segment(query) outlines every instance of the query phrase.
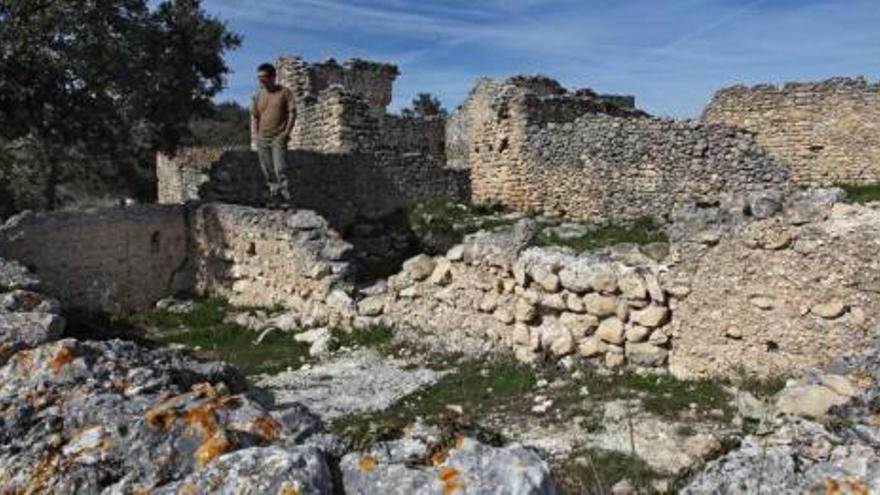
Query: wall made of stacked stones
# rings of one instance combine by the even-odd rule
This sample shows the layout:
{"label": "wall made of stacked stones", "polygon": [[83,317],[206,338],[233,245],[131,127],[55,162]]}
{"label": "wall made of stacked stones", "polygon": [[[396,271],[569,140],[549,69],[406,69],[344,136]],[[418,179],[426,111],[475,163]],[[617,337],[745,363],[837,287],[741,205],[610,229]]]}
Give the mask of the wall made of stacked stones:
{"label": "wall made of stacked stones", "polygon": [[827,185],[837,183],[860,184],[880,182],[880,83],[870,84],[864,79],[836,78],[814,83],[790,83],[782,86],[762,85],[752,87],[736,86],[719,91],[705,110],[703,118],[706,122],[719,123],[740,127],[754,132],[759,143],[770,152],[790,164],[794,181],[806,185]]}
{"label": "wall made of stacked stones", "polygon": [[755,190],[786,186],[789,176],[785,164],[769,156],[748,132],[720,125],[708,125],[698,122],[652,118],[641,112],[587,91],[560,92],[545,84],[534,85],[530,79],[515,78],[503,82],[483,81],[472,93],[460,111],[466,115],[470,150],[467,162],[471,170],[473,199],[478,202],[498,202],[521,211],[531,210],[574,218],[604,221],[666,215],[676,204],[694,197],[709,199],[722,192],[742,193]]}
{"label": "wall made of stacked stones", "polygon": [[383,150],[402,153],[419,153],[430,156],[439,163],[446,163],[446,118],[442,115],[419,117],[388,115],[382,120],[377,147]]}
{"label": "wall made of stacked stones", "polygon": [[192,284],[192,274],[188,267],[186,210],[181,206],[154,206],[113,207],[97,210],[48,213],[24,213],[12,218],[0,228],[0,256],[19,261],[33,270],[42,280],[44,292],[57,298],[69,309],[118,313],[149,307],[159,299],[189,288]]}
{"label": "wall made of stacked stones", "polygon": [[[315,210],[330,220],[333,225],[341,227],[350,224],[359,216],[377,218],[415,202],[440,198],[463,201],[469,197],[469,174],[465,171],[448,169],[429,156],[417,153],[402,154],[397,152],[343,153],[332,154],[303,151],[288,151],[287,158],[290,192],[295,206]],[[246,151],[227,151],[214,161],[198,163],[183,161],[177,165],[182,168],[193,168],[197,170],[160,174],[160,182],[166,177],[192,179],[195,184],[174,182],[181,191],[197,191],[196,199],[248,205],[262,205],[265,200],[265,184],[254,152]],[[169,192],[164,196],[175,198],[185,196],[183,192],[175,194]],[[173,159],[166,162],[167,168],[172,168]],[[164,190],[172,187],[159,184]]]}
{"label": "wall made of stacked stones", "polygon": [[347,293],[352,289],[349,259],[351,246],[340,238],[318,214],[307,210],[292,212],[267,210],[234,205],[205,204],[192,211],[192,255],[195,272],[195,287],[198,293],[222,297],[237,305],[256,306],[281,305],[295,310],[306,318],[310,315],[319,320],[314,325],[339,323],[327,319],[344,314],[349,305]]}
{"label": "wall made of stacked stones", "polygon": [[[591,111],[569,122],[555,122],[529,127],[525,142],[524,174],[539,192],[539,202],[544,212],[576,218],[603,220],[631,219],[643,216],[666,216],[676,204],[695,198],[710,200],[723,193],[745,193],[772,188],[785,188],[789,175],[786,165],[766,153],[749,133],[724,126],[639,116],[620,116]],[[540,111],[540,105],[530,111]]]}

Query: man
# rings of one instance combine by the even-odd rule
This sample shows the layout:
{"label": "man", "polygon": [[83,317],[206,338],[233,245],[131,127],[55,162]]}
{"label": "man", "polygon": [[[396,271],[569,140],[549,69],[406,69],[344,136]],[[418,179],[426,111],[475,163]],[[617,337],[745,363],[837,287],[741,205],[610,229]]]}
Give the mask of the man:
{"label": "man", "polygon": [[258,154],[260,166],[269,188],[269,204],[275,206],[287,206],[290,200],[287,179],[285,173],[285,154],[288,140],[296,118],[295,102],[291,90],[276,83],[276,69],[272,64],[264,63],[258,67],[257,73],[260,89],[254,94],[251,109],[251,128],[252,142]]}

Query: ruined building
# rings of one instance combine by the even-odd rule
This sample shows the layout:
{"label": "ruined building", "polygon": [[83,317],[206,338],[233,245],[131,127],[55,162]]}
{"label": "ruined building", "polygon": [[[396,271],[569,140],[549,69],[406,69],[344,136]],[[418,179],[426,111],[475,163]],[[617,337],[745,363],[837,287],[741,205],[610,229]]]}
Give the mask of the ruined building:
{"label": "ruined building", "polygon": [[[499,203],[513,209],[596,221],[668,215],[673,206],[691,198],[711,202],[721,194],[746,194],[798,185],[826,185],[880,181],[880,84],[871,85],[862,79],[834,79],[821,83],[729,88],[718,92],[700,120],[656,118],[636,109],[633,97],[597,94],[587,89],[568,90],[552,79],[539,76],[518,76],[503,80],[481,79],[466,99],[450,116],[403,117],[387,113],[397,69],[394,65],[362,61],[309,63],[297,57],[281,57],[277,62],[281,81],[296,93],[300,116],[291,136],[289,157],[292,194],[299,206],[317,210],[335,225],[349,225],[357,216],[378,217],[414,202],[438,198],[481,203]],[[160,202],[176,203],[196,198],[255,205],[262,202],[263,187],[253,153],[245,151],[192,149],[158,160]]]}

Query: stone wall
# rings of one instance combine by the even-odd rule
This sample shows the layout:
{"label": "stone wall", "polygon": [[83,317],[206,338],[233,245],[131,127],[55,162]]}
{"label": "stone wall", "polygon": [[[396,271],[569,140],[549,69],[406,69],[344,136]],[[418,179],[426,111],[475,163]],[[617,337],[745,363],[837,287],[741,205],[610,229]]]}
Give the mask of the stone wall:
{"label": "stone wall", "polygon": [[[291,196],[296,207],[315,210],[339,227],[349,224],[359,215],[372,218],[381,217],[414,202],[439,198],[464,200],[469,196],[467,171],[447,169],[429,156],[417,153],[404,154],[388,151],[364,153],[330,154],[301,151],[289,151],[287,157]],[[205,152],[181,153],[179,159],[161,158],[158,173],[161,194],[159,199],[164,202],[179,202],[198,198],[206,200],[259,206],[264,200],[265,188],[255,153],[239,149],[218,154]],[[199,162],[192,160],[192,156],[207,157],[207,161]]]}
{"label": "stone wall", "polygon": [[376,146],[382,150],[400,153],[419,153],[430,157],[439,164],[444,164],[446,160],[446,121],[444,116],[411,117],[405,116],[387,115],[384,119],[379,132],[379,142]]}
{"label": "stone wall", "polygon": [[8,220],[0,229],[0,256],[19,261],[27,266],[42,279],[44,292],[60,299],[66,308],[117,313],[150,307],[156,300],[192,286],[192,275],[187,266],[187,225],[185,208],[178,206],[134,206],[87,211],[47,213],[25,212]]}
{"label": "stone wall", "polygon": [[815,185],[874,183],[880,181],[880,83],[870,84],[863,78],[834,78],[822,82],[806,83],[790,83],[782,86],[762,85],[751,87],[735,86],[719,91],[705,110],[702,120],[712,123],[721,123],[744,128],[756,134],[757,141],[766,149],[790,165],[794,181],[800,184]]}
{"label": "stone wall", "polygon": [[195,270],[195,288],[198,293],[222,297],[237,305],[265,307],[279,305],[298,311],[307,326],[337,324],[351,304],[348,294],[351,290],[351,267],[348,260],[351,248],[335,231],[331,230],[325,220],[313,212],[305,210],[294,212],[274,211],[231,205],[207,204],[194,209],[192,220],[192,258]]}
{"label": "stone wall", "polygon": [[587,91],[569,92],[543,78],[518,77],[504,81],[483,80],[471,94],[463,109],[469,116],[468,160],[472,179],[472,198],[477,202],[498,202],[521,211],[530,210],[581,219],[606,220],[633,218],[646,215],[661,216],[669,213],[675,204],[694,197],[709,199],[722,192],[741,193],[786,185],[788,178],[787,166],[768,155],[747,132],[725,126],[656,118]]}

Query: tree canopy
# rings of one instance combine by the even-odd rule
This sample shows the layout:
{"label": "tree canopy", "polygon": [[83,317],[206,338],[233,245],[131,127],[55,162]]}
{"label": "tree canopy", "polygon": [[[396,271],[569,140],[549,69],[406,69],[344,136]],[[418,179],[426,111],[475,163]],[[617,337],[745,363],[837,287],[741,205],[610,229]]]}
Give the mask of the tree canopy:
{"label": "tree canopy", "polygon": [[13,205],[55,208],[59,185],[80,174],[115,175],[130,182],[136,176],[134,168],[158,150],[172,151],[190,136],[189,121],[210,108],[210,99],[222,89],[229,69],[224,60],[224,53],[239,46],[242,40],[221,21],[205,13],[199,0],[165,0],[157,3],[144,0],[3,0],[0,4],[0,145],[0,177],[19,174],[25,161],[32,162],[28,171],[43,189],[43,205]]}
{"label": "tree canopy", "polygon": [[405,116],[414,117],[412,116],[422,117],[438,115],[445,115],[446,111],[442,106],[440,100],[429,93],[419,93],[412,101],[411,107],[405,109],[401,112]]}

